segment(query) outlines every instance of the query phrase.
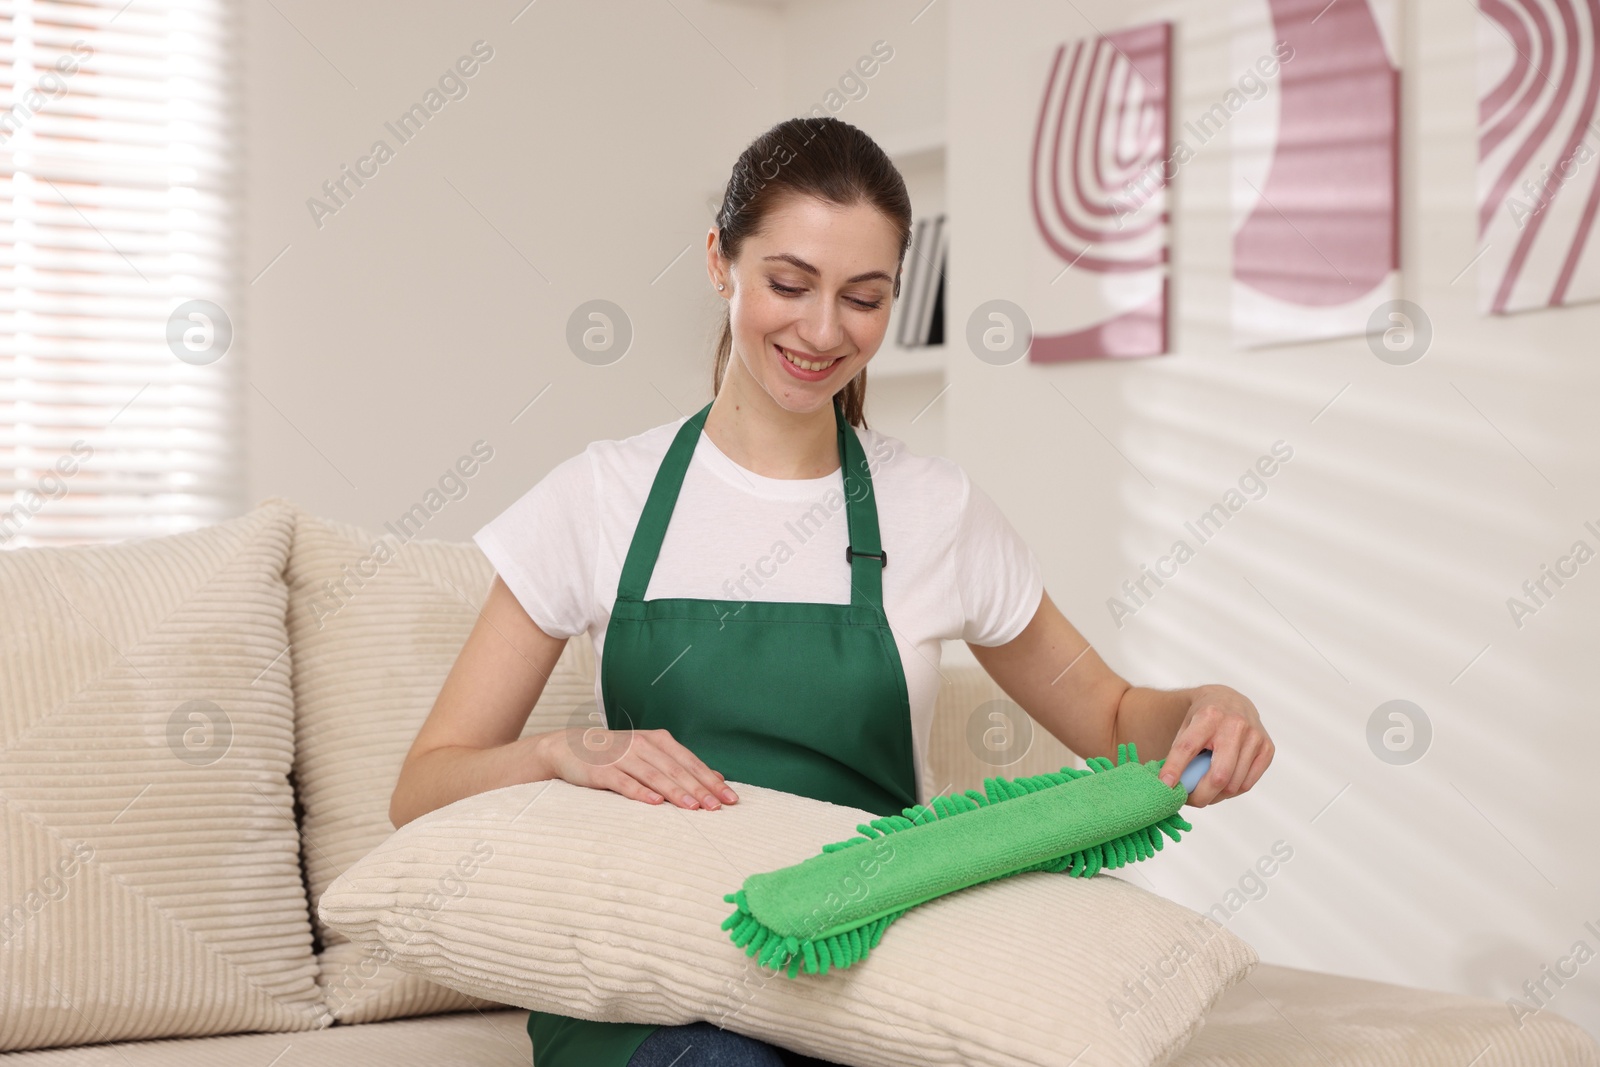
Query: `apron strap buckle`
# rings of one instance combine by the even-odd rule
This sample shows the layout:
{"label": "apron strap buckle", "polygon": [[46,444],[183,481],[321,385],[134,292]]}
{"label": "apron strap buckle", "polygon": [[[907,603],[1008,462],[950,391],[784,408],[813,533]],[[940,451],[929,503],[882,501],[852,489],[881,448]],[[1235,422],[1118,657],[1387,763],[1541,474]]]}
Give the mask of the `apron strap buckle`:
{"label": "apron strap buckle", "polygon": [[875,553],[855,552],[851,546],[847,545],[846,552],[846,560],[847,564],[851,564],[853,556],[860,556],[868,558],[875,558],[880,559],[882,567],[886,568],[887,564],[887,557],[886,550],[879,553]]}

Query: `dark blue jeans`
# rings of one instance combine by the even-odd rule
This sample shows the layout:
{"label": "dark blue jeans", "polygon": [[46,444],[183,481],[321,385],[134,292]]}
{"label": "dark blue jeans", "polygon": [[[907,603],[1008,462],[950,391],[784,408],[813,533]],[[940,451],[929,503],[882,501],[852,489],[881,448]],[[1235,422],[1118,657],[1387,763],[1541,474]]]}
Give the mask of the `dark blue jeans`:
{"label": "dark blue jeans", "polygon": [[802,1055],[732,1031],[722,1029],[708,1022],[701,1021],[690,1024],[658,1027],[638,1048],[628,1062],[627,1067],[829,1067],[829,1062]]}

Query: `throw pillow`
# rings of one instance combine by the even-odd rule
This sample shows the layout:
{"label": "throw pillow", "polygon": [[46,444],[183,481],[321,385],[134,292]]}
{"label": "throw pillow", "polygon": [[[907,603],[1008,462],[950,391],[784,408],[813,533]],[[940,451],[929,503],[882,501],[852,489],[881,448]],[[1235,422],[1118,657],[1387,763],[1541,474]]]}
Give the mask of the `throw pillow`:
{"label": "throw pillow", "polygon": [[935,898],[897,918],[868,958],[843,971],[791,978],[762,969],[719,926],[732,908],[723,898],[752,873],[785,867],[816,854],[825,843],[846,839],[872,814],[749,784],[734,784],[741,802],[715,811],[687,811],[554,780],[506,787],[458,801],[408,824],[346,872],[319,900],[320,917],[358,943],[381,947],[395,964],[473,996],[585,1019],[671,1024],[703,1020],[823,1059],[871,1067],[982,1065],[1139,1064],[1160,1064],[1194,1037],[1211,1005],[1258,962],[1251,947],[1212,921],[1114,876],[1079,878],[1038,872],[1010,876]]}
{"label": "throw pillow", "polygon": [[[395,831],[389,820],[389,801],[403,761],[473,624],[493,576],[493,568],[475,545],[374,533],[300,512],[287,571],[289,591],[288,626],[294,648],[294,689],[297,708],[295,777],[303,810],[304,863],[313,901],[343,871]],[[382,951],[350,942],[318,921],[320,980],[329,1011],[341,1022],[357,1023],[482,1007],[490,1004],[389,965]],[[523,731],[527,734],[562,728],[580,721],[593,704],[593,647],[586,634],[570,639]]]}
{"label": "throw pillow", "polygon": [[271,501],[241,517],[192,532],[109,545],[32,548],[0,553],[0,882],[0,1051],[119,1040],[311,1029],[327,1023],[315,982],[316,967],[289,780],[294,743],[291,668],[282,573],[292,537],[293,508]]}

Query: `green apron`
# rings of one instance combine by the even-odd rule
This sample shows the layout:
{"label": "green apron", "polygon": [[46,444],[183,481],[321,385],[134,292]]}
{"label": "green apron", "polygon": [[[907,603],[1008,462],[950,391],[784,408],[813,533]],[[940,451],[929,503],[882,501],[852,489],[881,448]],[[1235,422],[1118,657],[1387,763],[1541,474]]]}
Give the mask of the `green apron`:
{"label": "green apron", "polygon": [[[909,699],[903,667],[882,607],[883,554],[871,477],[860,442],[835,397],[833,404],[849,526],[845,563],[851,568],[851,603],[731,602],[683,598],[643,599],[710,404],[682,425],[657,472],[627,554],[601,656],[601,687],[607,722],[612,729],[663,729],[725,778],[892,816],[917,803]],[[531,1011],[528,1026],[537,1067],[622,1067],[657,1025],[590,1021]],[[719,812],[693,812],[688,817],[717,819]]]}

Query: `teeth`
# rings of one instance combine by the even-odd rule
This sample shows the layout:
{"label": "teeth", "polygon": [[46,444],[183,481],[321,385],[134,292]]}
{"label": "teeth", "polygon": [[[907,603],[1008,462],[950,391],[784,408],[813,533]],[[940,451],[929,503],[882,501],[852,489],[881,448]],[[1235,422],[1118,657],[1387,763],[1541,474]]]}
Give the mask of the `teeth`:
{"label": "teeth", "polygon": [[778,345],[780,352],[788,361],[801,368],[810,371],[818,371],[830,366],[833,361],[813,362],[797,358],[787,350]]}

